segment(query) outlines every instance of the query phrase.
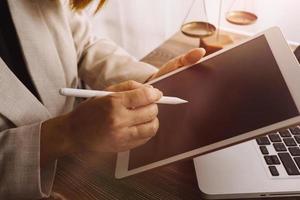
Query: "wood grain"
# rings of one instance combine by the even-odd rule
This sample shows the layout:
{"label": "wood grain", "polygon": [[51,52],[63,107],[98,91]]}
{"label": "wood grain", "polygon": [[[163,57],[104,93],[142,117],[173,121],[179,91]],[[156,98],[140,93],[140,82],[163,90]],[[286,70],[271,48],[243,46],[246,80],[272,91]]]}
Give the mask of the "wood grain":
{"label": "wood grain", "polygon": [[[90,153],[70,156],[59,160],[56,177],[54,184],[52,197],[49,199],[84,200],[163,200],[197,200],[201,199],[201,194],[197,186],[197,182],[192,160],[186,160],[155,169],[136,175],[120,180],[113,179],[116,156],[115,154],[94,154]],[[159,67],[164,63],[178,55],[182,54],[189,50],[198,46],[198,40],[186,37],[180,33],[175,34],[175,35],[145,57],[142,61],[147,62],[155,66]],[[231,34],[236,43],[247,37],[236,34]],[[281,198],[279,199],[295,200],[300,198]]]}

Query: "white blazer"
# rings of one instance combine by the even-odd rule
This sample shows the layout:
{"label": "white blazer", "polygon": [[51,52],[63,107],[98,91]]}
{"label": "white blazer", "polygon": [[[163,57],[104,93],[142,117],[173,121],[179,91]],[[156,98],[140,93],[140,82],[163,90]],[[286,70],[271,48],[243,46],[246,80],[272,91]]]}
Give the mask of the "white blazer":
{"label": "white blazer", "polygon": [[82,79],[92,88],[100,89],[119,82],[130,79],[143,82],[152,74],[158,70],[154,67],[137,61],[123,50],[110,41],[93,36],[87,20],[83,13],[74,13],[69,8],[68,2],[53,0],[8,0],[10,9],[30,75],[41,97],[42,105],[17,78],[0,58],[0,189],[0,199],[40,198],[47,197],[50,193],[55,173],[56,163],[52,163],[44,169],[40,169],[40,132],[41,122],[48,119],[70,111],[74,104],[74,99],[60,96],[58,90],[62,87],[76,87],[78,83],[78,76]]}

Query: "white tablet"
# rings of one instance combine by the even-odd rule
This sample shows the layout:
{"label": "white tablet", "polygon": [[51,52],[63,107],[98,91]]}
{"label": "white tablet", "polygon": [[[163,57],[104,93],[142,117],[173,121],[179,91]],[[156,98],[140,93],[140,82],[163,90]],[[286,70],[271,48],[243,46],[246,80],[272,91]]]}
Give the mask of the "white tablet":
{"label": "white tablet", "polygon": [[194,157],[252,139],[266,133],[300,123],[299,113],[300,109],[300,67],[294,55],[290,49],[279,28],[272,28],[239,44],[206,57],[198,64],[177,70],[158,79],[151,83],[155,87],[163,91],[164,95],[177,97],[190,101],[186,104],[176,105],[159,105],[159,115],[160,127],[156,136],[144,145],[118,154],[115,177],[121,178],[171,163],[180,160]]}

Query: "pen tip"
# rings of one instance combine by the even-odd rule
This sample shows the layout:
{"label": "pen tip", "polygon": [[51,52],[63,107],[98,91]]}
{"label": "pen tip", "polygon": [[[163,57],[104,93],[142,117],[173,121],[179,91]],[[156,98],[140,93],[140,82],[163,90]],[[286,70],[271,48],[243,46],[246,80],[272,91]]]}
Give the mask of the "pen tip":
{"label": "pen tip", "polygon": [[183,104],[188,103],[188,101],[183,99],[178,98],[178,104]]}

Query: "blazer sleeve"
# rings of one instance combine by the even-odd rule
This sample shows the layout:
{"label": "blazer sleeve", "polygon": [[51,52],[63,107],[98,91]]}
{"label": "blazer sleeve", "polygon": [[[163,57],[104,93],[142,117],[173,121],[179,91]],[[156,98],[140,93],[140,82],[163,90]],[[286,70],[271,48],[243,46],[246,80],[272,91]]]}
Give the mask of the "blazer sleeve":
{"label": "blazer sleeve", "polygon": [[146,81],[153,73],[157,72],[157,68],[151,65],[142,62],[138,62],[134,57],[129,55],[125,50],[118,46],[113,42],[107,39],[101,39],[93,35],[88,18],[84,12],[73,12],[69,10],[69,21],[76,49],[79,66],[79,77],[92,88],[97,89],[102,89],[110,85],[118,83],[127,80],[134,80],[142,83]]}
{"label": "blazer sleeve", "polygon": [[36,123],[15,128],[5,129],[0,132],[0,199],[38,199],[50,196],[55,174],[56,162],[51,163],[46,167],[40,170],[40,135],[41,123]]}

